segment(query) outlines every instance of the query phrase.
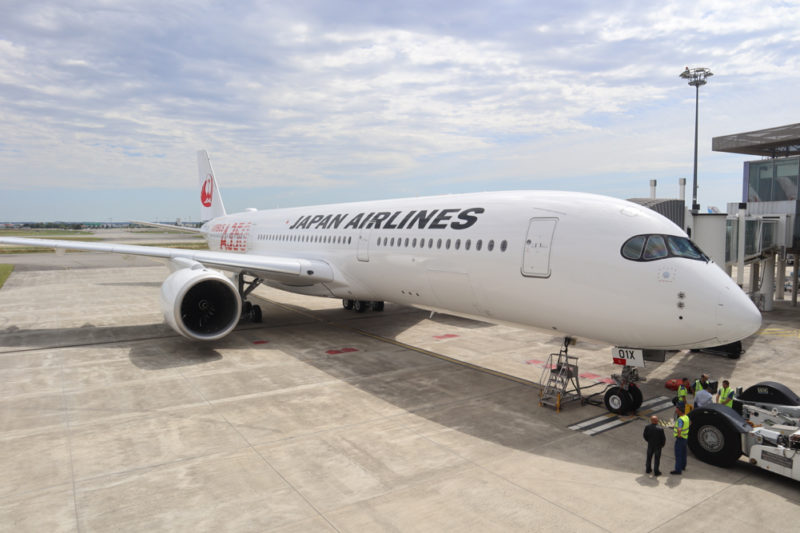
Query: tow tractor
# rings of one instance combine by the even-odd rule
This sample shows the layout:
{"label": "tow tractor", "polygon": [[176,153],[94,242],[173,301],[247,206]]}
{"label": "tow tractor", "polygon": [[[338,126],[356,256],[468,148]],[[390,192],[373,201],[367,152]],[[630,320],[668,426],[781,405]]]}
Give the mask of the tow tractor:
{"label": "tow tractor", "polygon": [[689,414],[690,424],[688,446],[697,458],[714,466],[729,467],[736,463],[742,454],[748,457],[750,463],[758,467],[800,481],[800,398],[783,384],[765,380],[736,395],[733,408],[718,404],[713,404],[692,410]]}

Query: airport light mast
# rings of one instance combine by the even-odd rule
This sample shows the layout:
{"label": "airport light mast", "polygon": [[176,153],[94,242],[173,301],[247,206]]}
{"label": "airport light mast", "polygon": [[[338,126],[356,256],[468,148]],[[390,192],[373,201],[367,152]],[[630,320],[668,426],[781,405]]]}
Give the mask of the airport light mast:
{"label": "airport light mast", "polygon": [[697,164],[698,142],[698,122],[699,100],[699,87],[706,84],[706,79],[714,74],[707,68],[694,68],[690,69],[688,65],[680,75],[680,77],[688,80],[688,84],[696,88],[695,132],[694,141],[694,159],[693,182],[692,209],[692,213],[697,213],[699,210],[699,205],[697,201]]}

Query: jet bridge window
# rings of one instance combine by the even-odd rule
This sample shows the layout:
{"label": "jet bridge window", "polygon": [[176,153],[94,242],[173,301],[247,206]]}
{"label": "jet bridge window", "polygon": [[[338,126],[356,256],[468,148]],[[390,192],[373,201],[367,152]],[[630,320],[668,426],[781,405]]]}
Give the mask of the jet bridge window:
{"label": "jet bridge window", "polygon": [[635,261],[650,261],[662,259],[669,257],[679,257],[709,262],[708,257],[693,243],[688,238],[676,236],[675,235],[638,235],[630,238],[622,245],[621,254],[627,259]]}

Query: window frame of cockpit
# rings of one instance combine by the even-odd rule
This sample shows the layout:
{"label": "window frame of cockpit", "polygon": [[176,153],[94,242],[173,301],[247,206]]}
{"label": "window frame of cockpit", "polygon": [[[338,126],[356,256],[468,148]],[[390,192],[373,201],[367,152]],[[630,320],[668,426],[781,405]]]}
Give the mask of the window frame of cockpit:
{"label": "window frame of cockpit", "polygon": [[[699,261],[708,262],[711,260],[696,244],[686,237],[674,235],[655,233],[648,234],[640,234],[632,236],[625,240],[620,248],[620,255],[627,260],[637,262],[650,262],[673,258],[682,258]],[[651,237],[657,237],[662,240],[666,254],[655,257],[645,258],[645,254],[650,243]],[[633,258],[625,254],[625,250],[631,241],[640,238],[644,238],[637,257]],[[696,257],[682,250],[687,250],[686,243],[690,246],[687,249],[698,254]],[[677,241],[674,245],[672,242],[673,239]],[[676,249],[680,253],[675,253]]]}

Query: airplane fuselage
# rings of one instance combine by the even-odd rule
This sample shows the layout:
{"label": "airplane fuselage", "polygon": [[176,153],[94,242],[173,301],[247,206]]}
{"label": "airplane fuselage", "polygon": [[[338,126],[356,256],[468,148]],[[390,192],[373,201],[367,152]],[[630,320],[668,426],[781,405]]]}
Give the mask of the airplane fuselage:
{"label": "airplane fuselage", "polygon": [[[512,191],[440,196],[245,212],[214,218],[203,226],[210,248],[215,251],[298,258],[327,262],[333,272],[329,282],[266,281],[272,286],[300,293],[354,300],[387,301],[488,321],[528,326],[562,335],[586,337],[621,346],[657,349],[699,348],[729,343],[753,333],[760,323],[760,314],[739,287],[715,264],[684,246],[693,246],[680,228],[659,214],[630,202],[591,194],[543,191]],[[631,242],[649,247],[633,260],[629,247],[624,257],[622,249],[635,236],[645,237]],[[662,240],[667,251],[656,250]]]}

